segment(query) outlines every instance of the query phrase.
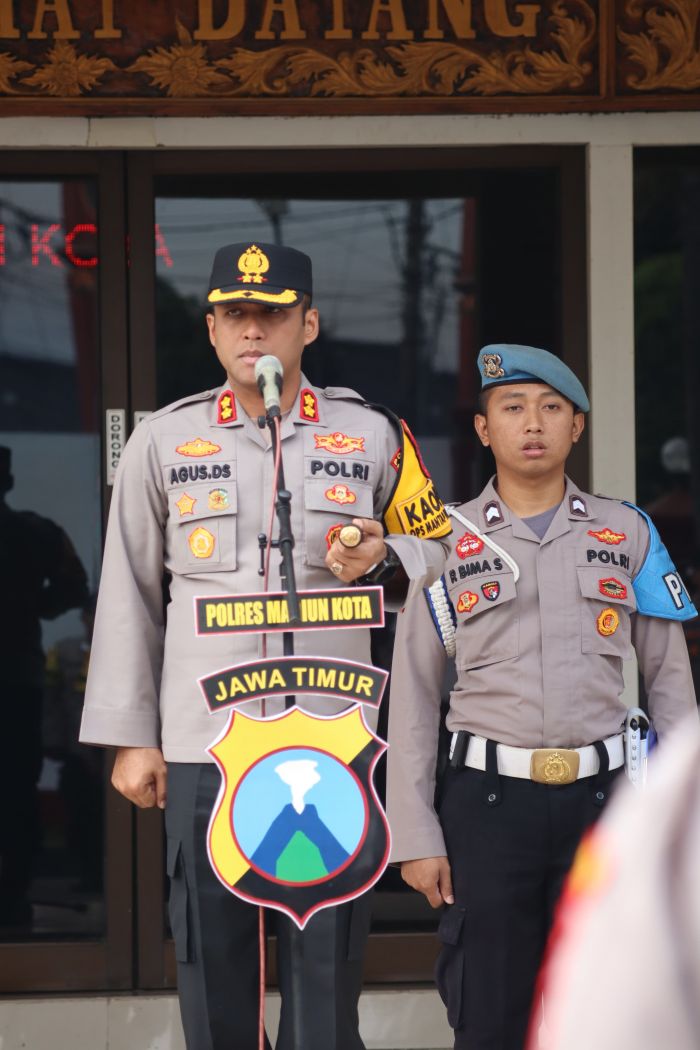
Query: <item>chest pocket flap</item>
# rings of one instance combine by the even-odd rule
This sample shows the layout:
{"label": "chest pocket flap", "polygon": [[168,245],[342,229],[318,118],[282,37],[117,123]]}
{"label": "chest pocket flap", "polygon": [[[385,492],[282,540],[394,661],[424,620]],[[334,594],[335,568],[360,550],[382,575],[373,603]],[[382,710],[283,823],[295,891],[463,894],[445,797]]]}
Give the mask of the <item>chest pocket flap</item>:
{"label": "chest pocket flap", "polygon": [[457,666],[462,669],[484,666],[516,657],[519,651],[519,627],[516,603],[516,586],[512,573],[508,571],[482,574],[458,581],[450,586],[449,593],[457,618]]}
{"label": "chest pocket flap", "polygon": [[351,482],[347,483],[330,479],[318,479],[306,478],[304,482],[304,512],[303,520],[305,560],[307,564],[325,568],[325,559],[335,527],[351,521],[355,517],[374,518],[372,486]]}
{"label": "chest pocket flap", "polygon": [[183,574],[236,570],[236,527],[237,493],[235,484],[208,482],[204,484],[190,485],[168,493],[169,516],[167,534],[166,567],[171,571]]}
{"label": "chest pocket flap", "polygon": [[307,479],[304,484],[304,501],[306,509],[312,511],[322,511],[334,515],[343,514],[351,517],[374,517],[373,500],[373,491],[371,487],[357,482],[334,481],[333,479]]}
{"label": "chest pocket flap", "polygon": [[636,610],[636,601],[631,578],[616,566],[614,572],[608,572],[606,566],[592,566],[577,568],[580,591],[583,599],[581,603],[582,627],[582,652],[629,659],[633,655],[630,614]]}
{"label": "chest pocket flap", "polygon": [[449,593],[459,622],[477,617],[506,604],[514,599],[516,594],[516,587],[512,572],[497,572],[482,574],[462,580],[460,579],[449,587]]}
{"label": "chest pocket flap", "polygon": [[610,572],[606,566],[587,566],[577,568],[580,590],[583,597],[615,606],[624,604],[630,612],[636,610],[636,599],[631,578],[624,572],[615,567]]}

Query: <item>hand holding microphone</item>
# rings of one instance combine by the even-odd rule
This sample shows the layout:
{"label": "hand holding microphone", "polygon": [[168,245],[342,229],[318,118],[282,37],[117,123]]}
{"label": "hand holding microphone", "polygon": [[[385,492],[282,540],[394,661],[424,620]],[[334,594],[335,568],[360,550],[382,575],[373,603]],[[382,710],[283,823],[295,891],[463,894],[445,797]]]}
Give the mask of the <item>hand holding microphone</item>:
{"label": "hand holding microphone", "polygon": [[269,417],[280,416],[280,399],[283,383],[283,367],[279,359],[271,355],[265,355],[256,360],[254,372],[257,384],[263,399],[265,410]]}

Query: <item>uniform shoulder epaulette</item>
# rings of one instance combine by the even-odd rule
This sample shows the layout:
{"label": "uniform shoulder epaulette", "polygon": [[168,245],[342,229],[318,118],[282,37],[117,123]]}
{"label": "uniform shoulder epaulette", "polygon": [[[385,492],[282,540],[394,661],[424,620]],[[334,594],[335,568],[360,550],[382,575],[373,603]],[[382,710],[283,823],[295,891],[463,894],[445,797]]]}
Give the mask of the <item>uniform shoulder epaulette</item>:
{"label": "uniform shoulder epaulette", "polygon": [[323,396],[332,400],[349,400],[356,401],[364,405],[366,404],[365,398],[356,391],[351,388],[339,387],[326,387],[321,390]]}
{"label": "uniform shoulder epaulette", "polygon": [[623,505],[635,511],[645,519],[649,532],[649,544],[644,561],[633,582],[638,612],[651,617],[681,621],[689,620],[698,615],[690,596],[651,518],[643,509],[628,501],[622,501]]}
{"label": "uniform shoulder epaulette", "polygon": [[151,420],[159,418],[168,414],[185,405],[196,402],[212,399],[217,392],[213,390],[209,390],[189,395],[162,407],[152,412],[145,418]]}

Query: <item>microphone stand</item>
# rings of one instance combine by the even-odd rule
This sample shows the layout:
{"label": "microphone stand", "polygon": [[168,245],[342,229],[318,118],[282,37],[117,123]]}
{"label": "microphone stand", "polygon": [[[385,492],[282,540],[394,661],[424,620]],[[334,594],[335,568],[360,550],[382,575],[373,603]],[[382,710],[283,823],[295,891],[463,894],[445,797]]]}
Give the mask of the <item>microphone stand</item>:
{"label": "microphone stand", "polygon": [[[281,443],[281,432],[278,439],[276,421],[282,419],[278,400],[276,404],[265,404],[266,414],[258,420],[261,430],[266,424],[270,432],[273,463],[279,450],[279,472],[277,478],[277,496],[275,506],[279,527],[277,546],[281,555],[280,575],[283,589],[288,593],[289,625],[301,625],[301,617],[292,552],[295,544],[291,523],[291,505],[292,493],[286,488]],[[298,1050],[309,1045],[306,1029],[307,1021],[304,1008],[308,992],[306,987],[303,960],[302,933],[291,923],[290,945],[292,957],[290,1000],[292,1004],[294,1045]],[[288,656],[294,655],[294,632],[289,630],[283,632],[283,655]],[[285,700],[286,711],[294,706],[296,702],[294,695],[286,695]],[[277,380],[277,390],[281,392],[281,375]],[[260,377],[256,377],[263,393]]]}
{"label": "microphone stand", "polygon": [[[291,504],[292,494],[286,487],[280,441],[280,464],[278,478],[277,498],[275,508],[279,526],[279,535],[276,545],[280,551],[281,559],[280,575],[283,589],[288,594],[289,623],[295,626],[301,624],[301,617],[292,552],[295,544],[291,523]],[[264,418],[260,416],[259,423],[261,427],[267,425],[271,435],[273,462],[277,455],[278,438],[275,420],[280,418],[280,408],[275,405],[269,408]],[[290,631],[283,631],[283,655],[288,656],[294,655],[294,633]],[[293,707],[296,701],[294,695],[287,695],[285,699],[285,710]]]}

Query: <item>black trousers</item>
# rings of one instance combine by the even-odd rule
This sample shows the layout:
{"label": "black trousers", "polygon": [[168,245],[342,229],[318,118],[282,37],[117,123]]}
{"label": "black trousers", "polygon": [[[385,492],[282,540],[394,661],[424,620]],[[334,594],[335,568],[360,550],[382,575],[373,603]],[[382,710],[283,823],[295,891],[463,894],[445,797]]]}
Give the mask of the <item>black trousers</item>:
{"label": "black trousers", "polygon": [[436,967],[436,981],[455,1034],[455,1050],[522,1050],[526,1037],[535,984],[555,906],[581,836],[597,818],[618,770],[557,787],[462,767],[447,769],[439,810],[454,882],[455,904],[444,910],[437,933],[443,945]]}
{"label": "black trousers", "polygon": [[[167,840],[167,870],[170,880],[169,910],[178,967],[178,990],[187,1050],[257,1050],[259,994],[258,908],[231,894],[215,876],[207,856],[206,837],[209,820],[220,787],[220,773],[214,764],[171,763],[168,767],[168,796],[165,816]],[[282,1004],[277,1050],[365,1050],[358,1029],[358,1004],[362,980],[362,957],[370,925],[371,893],[349,904],[323,910],[312,917],[303,932],[283,914],[267,910],[266,919],[277,936],[277,965]]]}

